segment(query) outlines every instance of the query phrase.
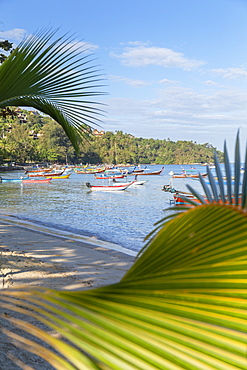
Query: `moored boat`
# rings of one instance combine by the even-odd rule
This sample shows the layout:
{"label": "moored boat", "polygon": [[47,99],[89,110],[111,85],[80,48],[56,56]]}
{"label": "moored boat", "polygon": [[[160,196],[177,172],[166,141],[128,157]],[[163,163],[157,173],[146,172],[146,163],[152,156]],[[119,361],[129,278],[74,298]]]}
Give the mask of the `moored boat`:
{"label": "moored boat", "polygon": [[76,174],[96,174],[104,172],[105,171],[104,167],[103,169],[101,168],[97,168],[99,169],[84,169],[86,170],[76,169],[74,170]]}
{"label": "moored boat", "polygon": [[45,177],[56,176],[60,176],[64,174],[65,170],[61,170],[63,171],[56,171],[45,173],[47,172],[33,173],[28,174],[29,177],[37,178],[38,177]]}
{"label": "moored boat", "polygon": [[92,185],[88,182],[87,181],[86,186],[87,186],[89,190],[94,191],[119,191],[126,190],[129,186],[133,184],[133,182],[119,184],[113,185]]}
{"label": "moored boat", "polygon": [[94,176],[96,180],[97,179],[116,179],[123,178],[126,176],[122,174],[123,175],[113,175],[103,174],[98,176],[96,175]]}
{"label": "moored boat", "polygon": [[70,174],[61,175],[57,176],[59,175],[50,175],[49,178],[54,179],[65,179],[69,178],[71,174],[69,173]]}
{"label": "moored boat", "polygon": [[32,173],[41,173],[46,172],[50,172],[52,171],[51,167],[50,169],[44,169],[40,168],[40,169],[27,170],[26,168],[25,173],[29,173],[27,174]]}
{"label": "moored boat", "polygon": [[132,175],[141,175],[139,176],[148,175],[159,175],[163,172],[164,168],[163,166],[162,169],[158,171],[148,172],[143,171],[145,172],[132,173],[134,174]]}
{"label": "moored boat", "polygon": [[24,180],[21,178],[0,178],[0,182],[5,183],[9,183],[16,182],[14,183],[18,182],[22,182]]}
{"label": "moored boat", "polygon": [[[177,174],[172,171],[168,173],[170,174],[169,175],[173,177],[171,178],[199,178],[200,174],[198,173],[199,174],[191,173],[187,173],[186,171],[179,174]],[[207,173],[202,173],[201,176],[203,177],[207,177]]]}
{"label": "moored boat", "polygon": [[26,179],[24,179],[23,178],[22,183],[47,183],[51,181],[53,179],[51,178],[30,178]]}
{"label": "moored boat", "polygon": [[[191,200],[195,202],[195,203],[202,204],[198,198],[197,198],[193,195],[189,193],[180,192],[176,192],[173,196],[175,205],[178,206],[193,207],[193,205],[188,201]],[[204,199],[206,204],[210,203],[208,199],[204,196],[203,197]],[[238,202],[241,203],[242,197],[243,196],[239,195]],[[233,195],[232,198],[232,204],[235,204],[235,199]],[[219,203],[223,203],[221,199],[219,202]],[[228,203],[228,201],[225,202]]]}
{"label": "moored boat", "polygon": [[[139,185],[143,185],[148,181],[140,181],[134,180],[130,186],[130,187],[141,186]],[[122,185],[127,184],[123,182],[113,182],[118,185]]]}

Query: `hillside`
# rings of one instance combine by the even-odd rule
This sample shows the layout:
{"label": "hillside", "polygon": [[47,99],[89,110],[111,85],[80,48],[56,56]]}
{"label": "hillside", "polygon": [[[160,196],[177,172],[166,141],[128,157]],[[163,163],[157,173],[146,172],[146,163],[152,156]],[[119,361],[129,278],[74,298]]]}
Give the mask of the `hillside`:
{"label": "hillside", "polygon": [[[80,152],[76,153],[66,136],[62,128],[53,120],[35,111],[28,111],[17,108],[14,117],[0,117],[0,163],[8,162],[25,163],[29,162],[69,163],[73,164],[80,163],[86,164],[87,163],[96,164],[100,163],[125,164],[176,164],[209,163],[213,162],[213,157],[215,149],[211,144],[207,143],[201,144],[191,141],[179,141],[175,142],[168,139],[159,140],[155,139],[137,138],[130,134],[121,131],[109,132],[95,130],[91,130],[89,138],[80,144]],[[223,158],[223,153],[217,151],[221,162]]]}

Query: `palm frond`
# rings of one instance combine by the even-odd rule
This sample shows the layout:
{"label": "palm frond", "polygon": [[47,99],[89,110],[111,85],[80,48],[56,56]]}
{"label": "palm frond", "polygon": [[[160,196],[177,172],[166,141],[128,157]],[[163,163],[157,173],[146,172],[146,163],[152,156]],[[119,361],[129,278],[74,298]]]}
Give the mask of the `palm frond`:
{"label": "palm frond", "polygon": [[235,205],[238,205],[239,201],[239,197],[240,179],[240,172],[241,164],[240,157],[239,138],[239,131],[237,134],[235,148],[235,154],[234,173],[234,191]]}
{"label": "palm frond", "polygon": [[[31,315],[53,330],[61,334],[65,339],[53,338],[45,331],[23,321],[12,319],[13,324],[50,344],[61,361],[56,358],[49,359],[49,351],[43,348],[40,355],[52,362],[55,369],[108,369],[151,370],[160,369],[179,370],[246,369],[247,321],[246,305],[247,301],[247,240],[246,215],[232,206],[215,203],[193,208],[168,222],[163,229],[159,231],[147,250],[141,255],[119,283],[101,288],[78,292],[43,290],[16,292],[4,290],[1,295],[1,306],[27,315]],[[25,348],[37,353],[37,345],[24,340]],[[64,360],[67,365],[60,365]]]}
{"label": "palm frond", "polygon": [[65,35],[52,42],[52,39],[57,31],[43,30],[32,36],[26,37],[0,67],[0,109],[9,106],[18,106],[33,107],[50,116],[62,126],[76,150],[78,150],[78,144],[85,135],[86,129],[101,122],[98,117],[104,113],[99,107],[99,103],[90,98],[104,94],[98,89],[102,89],[102,75],[96,67],[91,65],[92,61],[91,56],[86,49],[82,50],[72,37]]}
{"label": "palm frond", "polygon": [[226,176],[227,188],[227,200],[231,205],[232,203],[232,179],[231,168],[229,159],[228,152],[226,144],[226,142],[224,142],[224,160]]}
{"label": "palm frond", "polygon": [[[236,139],[235,148],[234,175],[233,177],[227,149],[226,142],[224,144],[224,169],[221,168],[216,151],[214,154],[214,161],[216,173],[216,179],[207,165],[207,169],[208,181],[206,182],[204,178],[199,174],[199,180],[205,195],[201,195],[199,192],[189,185],[186,185],[190,192],[199,202],[201,204],[217,202],[218,203],[233,204],[242,208],[242,209],[246,208],[247,202],[247,148],[246,151],[246,155],[245,162],[243,179],[241,179],[241,163],[240,156],[239,133],[238,131]],[[191,199],[181,194],[181,198],[185,199],[189,203],[193,204]],[[223,176],[223,171],[225,171],[226,176]],[[194,202],[194,205],[198,205],[198,202]]]}
{"label": "palm frond", "polygon": [[226,202],[225,193],[224,185],[223,176],[220,166],[218,158],[216,152],[214,154],[214,160],[216,172],[217,177],[219,186],[220,196],[221,199],[224,204]]}
{"label": "palm frond", "polygon": [[243,177],[242,194],[242,208],[246,210],[247,206],[247,148],[246,146],[245,157],[244,173]]}

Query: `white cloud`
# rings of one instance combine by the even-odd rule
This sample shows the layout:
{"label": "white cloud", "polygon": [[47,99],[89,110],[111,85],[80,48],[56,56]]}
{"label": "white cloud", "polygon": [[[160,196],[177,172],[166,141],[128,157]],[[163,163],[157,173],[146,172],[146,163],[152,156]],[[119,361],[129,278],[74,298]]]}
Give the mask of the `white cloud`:
{"label": "white cloud", "polygon": [[144,67],[152,65],[161,66],[167,68],[180,68],[184,70],[191,70],[196,68],[201,65],[205,64],[205,62],[198,60],[186,58],[183,53],[176,52],[172,50],[167,48],[138,46],[139,47],[127,47],[123,53],[119,55],[112,53],[111,52],[110,56],[118,58],[122,60],[122,64],[126,66],[135,67]]}
{"label": "white cloud", "polygon": [[150,44],[150,42],[135,41],[130,41],[126,44],[133,46],[146,46]]}
{"label": "white cloud", "polygon": [[171,136],[175,140],[195,140],[198,142],[209,142],[220,148],[220,142],[227,138],[235,137],[238,128],[240,127],[247,132],[247,92],[243,90],[223,90],[211,93],[198,93],[194,90],[183,88],[170,87],[159,91],[159,95],[157,99],[149,100],[140,100],[128,98],[116,98],[107,100],[108,114],[111,120],[111,127],[107,128],[108,120],[105,121],[106,129],[112,130],[114,121],[115,130],[120,129],[135,136],[140,137],[166,138]]}
{"label": "white cloud", "polygon": [[0,32],[0,39],[3,40],[7,40],[14,43],[18,43],[24,39],[27,34],[26,30],[22,29],[20,29],[16,28],[11,30]]}
{"label": "white cloud", "polygon": [[160,84],[166,84],[164,85],[177,84],[178,82],[178,81],[166,79],[163,79],[157,82]]}
{"label": "white cloud", "polygon": [[222,69],[224,68],[214,69],[212,70],[213,72],[218,74],[222,76],[224,77],[222,78],[229,79],[246,78],[247,76],[247,69],[243,67],[238,67],[240,68],[230,68]]}
{"label": "white cloud", "polygon": [[109,78],[110,79],[114,82],[122,82],[133,87],[140,87],[147,86],[148,84],[148,83],[142,80],[137,80],[123,77],[119,76],[110,75]]}
{"label": "white cloud", "polygon": [[215,86],[219,84],[211,80],[208,80],[204,82],[205,84],[211,86]]}

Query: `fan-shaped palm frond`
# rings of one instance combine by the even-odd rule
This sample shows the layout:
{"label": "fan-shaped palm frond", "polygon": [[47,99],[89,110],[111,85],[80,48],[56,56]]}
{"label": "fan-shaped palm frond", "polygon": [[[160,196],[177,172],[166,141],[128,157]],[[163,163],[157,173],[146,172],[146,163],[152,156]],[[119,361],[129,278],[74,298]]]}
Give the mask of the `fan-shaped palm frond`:
{"label": "fan-shaped palm frond", "polygon": [[[238,206],[242,209],[246,209],[247,183],[247,148],[246,151],[246,155],[244,168],[242,172],[244,172],[243,178],[241,183],[241,163],[240,159],[239,136],[239,131],[237,134],[235,146],[235,155],[234,168],[232,169],[229,159],[228,152],[225,141],[224,146],[224,168],[222,169],[218,160],[217,153],[214,154],[214,161],[216,174],[215,178],[207,165],[208,185],[204,178],[200,175],[200,182],[205,193],[204,197],[198,194],[199,193],[188,184],[187,187],[191,193],[199,200],[201,204],[216,202],[216,203],[231,204]],[[194,206],[198,206],[200,203],[191,201]],[[223,176],[223,171],[225,171],[225,176]]]}
{"label": "fan-shaped palm frond", "polygon": [[96,117],[102,113],[102,110],[96,107],[98,103],[90,99],[94,96],[104,94],[98,91],[101,79],[100,75],[95,66],[91,66],[91,59],[85,46],[83,52],[79,43],[74,42],[73,38],[66,35],[51,42],[56,31],[47,30],[49,31],[41,31],[35,35],[27,37],[10,55],[0,67],[0,108],[4,108],[8,106],[22,106],[33,107],[50,116],[62,126],[77,151],[78,149],[78,142],[87,135],[87,130],[92,124],[96,124],[101,121]]}
{"label": "fan-shaped palm frond", "polygon": [[160,369],[179,370],[246,369],[247,321],[247,221],[246,214],[234,206],[215,203],[192,208],[166,223],[153,239],[149,246],[141,255],[119,283],[101,288],[84,291],[18,291],[1,291],[1,306],[35,318],[62,335],[65,339],[54,338],[47,332],[25,321],[10,318],[14,325],[48,343],[53,349],[47,349],[24,336],[17,335],[15,331],[6,333],[28,350],[43,357],[53,365],[55,369],[85,369],[151,370]]}

